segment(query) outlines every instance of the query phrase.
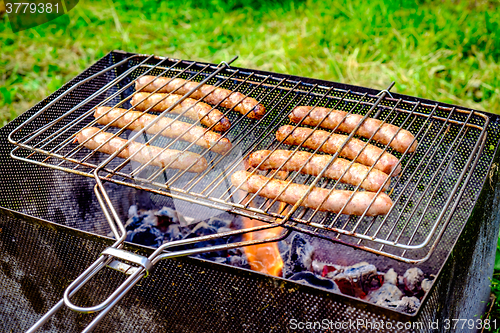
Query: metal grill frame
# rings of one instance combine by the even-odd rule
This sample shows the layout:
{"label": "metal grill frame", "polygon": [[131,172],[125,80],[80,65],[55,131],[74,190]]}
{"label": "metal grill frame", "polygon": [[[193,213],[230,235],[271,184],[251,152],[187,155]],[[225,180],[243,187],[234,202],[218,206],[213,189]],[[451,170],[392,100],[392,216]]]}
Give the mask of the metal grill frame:
{"label": "metal grill frame", "polygon": [[[478,111],[444,107],[438,103],[427,104],[420,101],[414,102],[401,98],[395,99],[388,91],[392,86],[376,95],[355,92],[350,89],[346,90],[315,84],[309,84],[309,91],[302,91],[297,88],[302,82],[280,77],[273,73],[263,74],[243,69],[228,68],[228,63],[223,62],[220,66],[161,57],[134,55],[78,83],[43,108],[9,135],[9,141],[18,146],[12,152],[11,156],[24,161],[82,175],[94,177],[102,190],[102,182],[109,181],[224,210],[278,225],[285,225],[289,228],[363,249],[372,252],[410,263],[422,262],[428,259],[436,247],[452,216],[447,210],[458,192],[451,211],[456,209],[464,189],[473,172],[486,141],[486,129],[490,119]],[[420,117],[426,120],[415,135],[415,139],[419,138],[429,122],[442,122],[439,133],[446,133],[451,126],[461,126],[438,169],[439,171],[450,152],[453,157],[456,152],[452,147],[459,146],[468,130],[473,129],[479,130],[478,140],[473,148],[466,164],[459,175],[453,190],[430,231],[424,241],[418,244],[410,244],[425,215],[418,221],[408,244],[398,241],[409,222],[405,226],[395,241],[391,241],[386,237],[377,237],[390,213],[381,222],[373,235],[355,231],[365,219],[367,209],[351,229],[346,228],[348,221],[341,227],[333,226],[343,216],[339,213],[329,220],[326,215],[321,222],[312,219],[318,214],[318,209],[312,211],[308,219],[303,218],[307,213],[306,208],[299,211],[301,203],[307,195],[322,179],[323,174],[340,153],[333,154],[329,164],[315,177],[310,175],[305,182],[309,184],[309,190],[296,204],[277,213],[271,210],[277,199],[269,199],[257,207],[252,203],[259,193],[249,194],[244,198],[238,197],[237,202],[232,202],[235,191],[231,187],[225,192],[225,198],[211,196],[215,188],[221,184],[258,145],[266,139],[264,136],[246,150],[240,160],[235,161],[218,177],[200,193],[192,191],[193,187],[228,154],[211,159],[211,167],[196,180],[192,179],[184,188],[175,188],[175,182],[187,172],[179,171],[164,184],[154,180],[169,167],[154,172],[147,180],[137,175],[148,166],[142,165],[129,174],[121,171],[130,161],[130,157],[113,169],[108,164],[131,142],[138,138],[161,117],[166,115],[175,105],[161,113],[155,121],[137,133],[117,152],[98,165],[86,162],[97,152],[91,152],[81,159],[70,157],[83,148],[81,144],[64,155],[58,154],[61,149],[68,146],[75,135],[74,126],[92,116],[93,108],[82,114],[70,123],[72,127],[62,127],[40,141],[35,140],[46,132],[55,128],[60,121],[115,85],[128,78],[136,69],[145,69],[146,73],[156,70],[162,71],[156,77],[173,70],[179,77],[189,72],[191,81],[199,76],[203,79],[200,85],[223,72],[225,76],[219,76],[219,84],[222,85],[232,79],[240,83],[234,91],[239,91],[242,85],[250,82],[251,92],[243,91],[247,97],[261,86],[270,85],[270,90],[266,92],[267,96],[280,88],[288,92],[268,110],[268,115],[281,105],[282,101],[291,93],[305,93],[300,101],[293,105],[300,105],[307,96],[317,99],[313,107],[319,106],[325,98],[335,101],[335,109],[342,101],[353,105],[348,111],[346,117],[359,108],[368,110],[364,114],[363,121],[369,117],[378,118],[384,109],[389,110],[382,123],[390,122],[391,114],[406,114],[406,118],[399,127],[401,129],[412,116],[409,127]],[[67,112],[64,116],[50,122],[36,131],[21,138],[15,138],[15,134],[22,131],[24,126],[43,114],[52,105],[82,84],[97,76],[106,74],[122,65],[136,59],[140,60],[139,64],[130,67],[93,95]],[[417,154],[408,155],[408,149],[401,156],[400,162],[405,161],[402,173],[391,186],[391,189],[398,185],[409,163]],[[137,76],[98,104],[103,105],[121,94],[132,85]],[[275,130],[290,113],[279,113],[267,127],[265,132],[274,124]],[[68,130],[73,133],[50,150],[43,149]],[[328,187],[332,191],[342,186],[338,180],[323,183],[321,187]],[[417,259],[406,254],[426,247],[428,251]],[[233,148],[238,146],[245,137],[243,131],[237,135]],[[247,125],[250,130],[256,129],[267,115],[263,118]],[[471,122],[472,116],[480,118],[485,122],[479,125]],[[342,147],[352,138],[362,123],[361,121],[344,143]],[[299,175],[299,170],[287,179],[290,185]],[[406,182],[395,203],[400,199],[410,182]],[[132,97],[130,94],[113,107],[120,106]],[[159,132],[148,139],[146,143],[151,143],[159,137]],[[368,230],[377,225],[374,217],[368,224]],[[420,106],[431,110],[429,114],[417,111]],[[395,255],[392,248],[400,248],[403,254]],[[276,150],[279,146],[272,143],[266,148]],[[335,98],[329,95],[332,91],[343,96]],[[30,154],[22,156],[20,149],[27,149]],[[272,178],[281,168],[267,173]],[[322,95],[313,91],[320,88],[326,91]],[[121,128],[113,137],[119,136],[126,130]],[[174,139],[164,149],[171,147],[179,139]],[[121,238],[119,230],[114,228],[116,238]],[[453,119],[452,114],[456,117],[466,116],[465,120]],[[43,160],[37,159],[37,153],[46,156]],[[77,165],[72,167],[63,164],[67,161]],[[172,63],[168,68],[160,66],[166,62]],[[431,150],[425,151],[421,164]],[[234,77],[241,73],[245,75],[244,79]],[[364,145],[374,144],[372,137]],[[202,157],[209,153],[209,149],[200,153]],[[389,236],[393,233],[397,220],[392,226]],[[383,147],[384,152],[390,150],[389,144]],[[181,64],[185,66],[183,70],[174,68]],[[51,158],[59,160],[57,164],[51,163]],[[280,83],[273,85],[267,83],[273,80]],[[233,110],[225,110],[225,115],[229,115]],[[284,88],[284,83],[289,84],[292,88]],[[437,113],[446,112],[446,118]],[[92,120],[87,126],[95,124],[96,120]],[[292,103],[293,99],[287,102],[286,108]],[[297,152],[301,146],[291,148]],[[196,88],[182,98],[187,98]],[[104,125],[103,132],[111,126]],[[245,121],[243,115],[237,121]],[[86,168],[90,171],[81,171],[81,167]],[[154,65],[148,64],[152,61],[158,62]],[[200,69],[191,71],[192,66]],[[180,119],[183,113],[173,119]],[[192,147],[192,143],[187,146],[186,150]],[[422,201],[425,191],[418,201]],[[431,157],[438,152],[436,148]],[[319,123],[314,129],[321,128]],[[359,185],[353,191],[359,191]],[[209,69],[212,73],[204,73]],[[220,107],[220,103],[212,108]],[[295,127],[301,126],[300,121]],[[465,178],[465,183],[459,188]],[[402,104],[408,105],[405,109]],[[433,182],[437,173],[432,178]],[[152,107],[142,113],[149,111]]]}

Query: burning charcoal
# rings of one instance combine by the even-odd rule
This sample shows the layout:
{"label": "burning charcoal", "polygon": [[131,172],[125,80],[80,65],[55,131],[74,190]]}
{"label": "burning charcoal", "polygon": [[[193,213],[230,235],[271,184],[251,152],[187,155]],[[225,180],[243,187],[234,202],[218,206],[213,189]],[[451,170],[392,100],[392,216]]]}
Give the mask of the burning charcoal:
{"label": "burning charcoal", "polygon": [[342,293],[357,297],[364,297],[370,291],[380,288],[383,282],[383,276],[378,274],[375,266],[364,262],[362,262],[346,268],[342,272],[334,276],[334,280]]}
{"label": "burning charcoal", "polygon": [[324,265],[322,270],[321,275],[323,277],[330,278],[330,279],[334,277],[335,275],[339,273],[339,270],[334,266],[328,265]]}
{"label": "burning charcoal", "polygon": [[127,234],[126,240],[130,242],[147,246],[159,247],[163,242],[163,234],[154,226],[150,224],[143,224],[132,231],[128,231]]}
{"label": "burning charcoal", "polygon": [[280,253],[284,253],[288,252],[290,247],[289,246],[286,242],[280,241],[276,244],[278,244],[278,249]]}
{"label": "burning charcoal", "polygon": [[329,279],[325,279],[321,277],[316,276],[314,273],[310,272],[300,272],[291,276],[289,279],[295,281],[304,283],[312,286],[319,287],[330,290],[334,291],[339,292],[339,290],[336,284],[334,283]]}
{"label": "burning charcoal", "polygon": [[217,229],[208,225],[206,222],[199,222],[185,238],[193,238],[202,236],[209,235],[217,233]]}
{"label": "burning charcoal", "polygon": [[394,284],[385,281],[383,285],[378,289],[369,293],[366,298],[367,301],[374,303],[378,305],[390,307],[391,303],[399,301],[404,295],[402,291]]}
{"label": "burning charcoal", "polygon": [[166,231],[171,224],[177,224],[179,223],[179,219],[176,212],[172,209],[167,207],[163,207],[161,210],[157,211],[154,215],[156,216],[157,220],[157,225],[159,229],[163,232],[167,232]]}
{"label": "burning charcoal", "polygon": [[158,227],[158,219],[155,215],[155,211],[149,210],[150,211],[146,211],[146,212],[140,216],[143,216],[143,224],[146,224]]}
{"label": "burning charcoal", "polygon": [[397,311],[406,313],[411,314],[416,312],[420,306],[420,301],[418,298],[414,297],[408,297],[404,296],[400,301],[393,303],[393,304],[397,303],[395,310]]}
{"label": "burning charcoal", "polygon": [[313,248],[310,244],[309,241],[299,234],[296,234],[293,238],[291,242],[290,249],[287,256],[282,270],[283,274],[283,277],[288,278],[294,274],[305,271],[309,271],[312,261]]}
{"label": "burning charcoal", "polygon": [[226,258],[220,257],[213,257],[209,259],[212,261],[220,264],[226,264]]}
{"label": "burning charcoal", "polygon": [[[209,225],[205,222],[199,222],[191,231],[190,233],[186,235],[185,239],[193,238],[215,234],[217,233],[217,229]],[[185,246],[184,248],[201,248],[225,244],[226,240],[222,238],[200,242]],[[215,252],[211,252],[203,253],[199,255],[201,258],[210,259],[217,257],[227,257],[227,251],[217,251]]]}
{"label": "burning charcoal", "polygon": [[336,265],[329,263],[322,262],[315,259],[315,260],[312,261],[311,267],[313,272],[317,275],[321,275],[321,276],[326,278],[333,279],[335,275],[341,272],[342,266]]}
{"label": "burning charcoal", "polygon": [[176,224],[172,224],[168,226],[165,232],[165,241],[172,241],[179,240],[183,238],[183,235],[182,230],[180,225]]}
{"label": "burning charcoal", "polygon": [[138,209],[136,205],[133,205],[129,207],[128,214],[128,218],[131,218],[138,215]]}
{"label": "burning charcoal", "polygon": [[232,220],[221,219],[221,218],[216,217],[212,217],[208,222],[209,225],[214,227],[218,229],[218,228],[222,228],[229,227],[229,226],[232,222]]}
{"label": "burning charcoal", "polygon": [[233,230],[227,227],[221,227],[217,229],[217,233],[220,233],[232,231]]}
{"label": "burning charcoal", "polygon": [[420,293],[421,291],[421,282],[424,278],[424,274],[422,270],[418,267],[414,267],[407,270],[404,275],[403,278],[404,285],[406,294],[409,296],[413,296]]}
{"label": "burning charcoal", "polygon": [[250,266],[247,261],[246,256],[232,255],[231,255],[226,259],[226,263],[237,267],[250,269]]}
{"label": "burning charcoal", "polygon": [[433,282],[434,281],[426,278],[421,282],[421,286],[422,290],[426,293],[431,289]]}
{"label": "burning charcoal", "polygon": [[241,248],[235,248],[231,249],[228,249],[227,252],[229,256],[241,256],[244,252],[245,251]]}
{"label": "burning charcoal", "polygon": [[132,231],[141,226],[142,224],[143,226],[143,222],[145,215],[138,216],[136,215],[131,218],[126,222],[125,227],[127,231]]}
{"label": "burning charcoal", "polygon": [[398,282],[398,276],[394,269],[390,268],[388,272],[385,273],[384,278],[384,283],[388,283],[397,286]]}

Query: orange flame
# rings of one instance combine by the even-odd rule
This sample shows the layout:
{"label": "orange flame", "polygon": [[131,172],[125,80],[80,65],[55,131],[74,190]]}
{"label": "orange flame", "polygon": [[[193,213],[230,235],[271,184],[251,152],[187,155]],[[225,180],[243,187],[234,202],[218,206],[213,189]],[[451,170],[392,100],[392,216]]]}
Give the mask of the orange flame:
{"label": "orange flame", "polygon": [[[280,255],[277,242],[273,242],[243,247],[245,252],[251,269],[257,271],[275,276],[281,276],[282,273],[283,261]],[[280,227],[269,229],[251,233],[244,234],[242,238],[246,241],[258,239],[270,238],[281,234],[284,230]],[[256,220],[244,217],[243,220],[246,228],[265,224],[266,223]],[[279,212],[284,209],[285,204],[281,202]]]}

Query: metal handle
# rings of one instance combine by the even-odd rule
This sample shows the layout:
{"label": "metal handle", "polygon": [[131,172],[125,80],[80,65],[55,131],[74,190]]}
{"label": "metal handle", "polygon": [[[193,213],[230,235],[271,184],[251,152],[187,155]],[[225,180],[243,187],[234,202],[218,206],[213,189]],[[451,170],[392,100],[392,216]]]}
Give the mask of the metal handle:
{"label": "metal handle", "polygon": [[106,265],[99,265],[95,270],[91,266],[66,288],[63,298],[66,306],[74,311],[85,313],[91,313],[100,311],[108,307],[115,298],[123,291],[124,287],[131,279],[139,274],[147,276],[152,266],[152,264],[148,258],[134,253],[111,247],[109,247],[102,252],[102,256],[95,263],[102,261],[101,258],[107,258],[108,263],[113,258],[117,258],[138,264],[143,268],[138,270],[137,270],[118,288],[104,301],[97,305],[90,307],[81,307],[76,305],[71,302],[70,298],[76,291],[76,287],[80,288],[83,284],[87,282]]}

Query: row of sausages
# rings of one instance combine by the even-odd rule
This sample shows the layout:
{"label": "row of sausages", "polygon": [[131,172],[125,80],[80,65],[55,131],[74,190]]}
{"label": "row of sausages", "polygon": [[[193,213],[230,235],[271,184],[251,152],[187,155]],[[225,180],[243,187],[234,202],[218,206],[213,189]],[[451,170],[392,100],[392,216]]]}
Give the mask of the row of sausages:
{"label": "row of sausages", "polygon": [[[353,215],[363,215],[371,216],[388,214],[393,204],[389,196],[382,192],[378,194],[374,193],[380,190],[387,190],[390,182],[389,175],[396,176],[401,172],[400,162],[397,157],[375,146],[354,138],[349,140],[347,135],[335,134],[322,130],[286,125],[279,128],[276,134],[276,140],[291,145],[297,145],[329,154],[337,154],[354,162],[339,157],[332,161],[333,155],[314,154],[302,151],[276,150],[272,151],[266,150],[257,151],[249,155],[248,162],[249,166],[263,170],[279,169],[283,171],[295,171],[310,175],[317,176],[325,169],[322,176],[363,188],[368,191],[331,190],[317,187],[311,189],[306,185],[292,183],[281,179],[272,179],[250,172],[242,170],[232,174],[232,184],[245,191],[258,194],[267,198],[293,204],[303,198],[301,206],[318,210]],[[401,153],[414,152],[418,143],[410,132],[393,125],[385,123],[377,119],[367,118],[363,120],[363,116],[320,107],[300,106],[294,109],[289,116],[291,122],[346,132],[352,132],[358,127],[356,134],[382,143]]]}
{"label": "row of sausages", "polygon": [[[132,97],[131,102],[135,110],[129,110],[117,107],[97,107],[94,112],[97,124],[105,125],[137,131],[144,129],[149,123],[156,122],[147,128],[146,132],[150,134],[159,134],[165,137],[187,141],[220,154],[228,152],[232,147],[231,142],[218,132],[226,132],[231,126],[229,119],[220,111],[207,103],[233,109],[251,118],[261,118],[265,112],[265,107],[253,98],[247,97],[240,93],[209,85],[202,85],[193,91],[189,98],[183,98],[183,95],[194,89],[200,83],[177,78],[172,78],[149,76],[143,76],[135,81],[136,92]],[[118,154],[119,157],[164,168],[180,169],[198,173],[206,169],[207,165],[206,159],[192,152],[169,149],[163,149],[155,146],[132,142]],[[88,127],[77,133],[76,140],[87,148],[109,154],[115,153],[118,149],[126,144],[126,140],[103,131],[96,127]],[[199,126],[165,117],[160,118],[144,111],[162,112],[170,108],[170,113],[181,114],[212,129],[210,130]],[[199,101],[203,98],[205,102]]]}

